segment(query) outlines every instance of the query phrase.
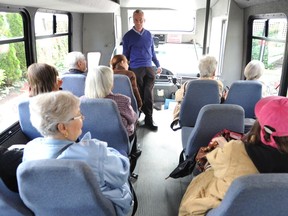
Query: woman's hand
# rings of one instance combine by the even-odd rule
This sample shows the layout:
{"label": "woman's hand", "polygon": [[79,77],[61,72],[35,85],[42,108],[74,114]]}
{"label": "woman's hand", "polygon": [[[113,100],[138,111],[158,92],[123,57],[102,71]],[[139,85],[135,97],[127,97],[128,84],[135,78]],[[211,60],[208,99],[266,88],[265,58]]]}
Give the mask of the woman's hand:
{"label": "woman's hand", "polygon": [[224,145],[224,144],[228,143],[226,139],[224,137],[220,136],[218,137],[216,137],[212,139],[212,142],[217,142],[219,145],[219,147],[223,147]]}

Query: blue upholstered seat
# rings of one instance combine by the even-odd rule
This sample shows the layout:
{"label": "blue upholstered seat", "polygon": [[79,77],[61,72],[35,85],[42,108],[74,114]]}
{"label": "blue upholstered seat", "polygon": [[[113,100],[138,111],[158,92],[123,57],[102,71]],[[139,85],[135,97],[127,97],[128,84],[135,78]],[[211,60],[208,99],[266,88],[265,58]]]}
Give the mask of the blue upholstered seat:
{"label": "blue upholstered seat", "polygon": [[131,104],[135,112],[138,114],[139,111],[138,108],[137,102],[135,96],[133,92],[131,83],[129,77],[125,75],[119,74],[114,74],[114,83],[112,91],[114,94],[119,93],[127,96],[131,98]]}
{"label": "blue upholstered seat", "polygon": [[236,104],[242,106],[245,112],[245,123],[244,121],[245,129],[245,133],[246,133],[250,130],[253,125],[255,121],[255,116],[254,109],[256,104],[262,97],[262,85],[259,81],[249,80],[238,80],[240,81],[235,81],[231,86],[226,99],[223,104]]}
{"label": "blue upholstered seat", "polygon": [[223,104],[236,104],[242,106],[245,111],[245,118],[255,118],[254,108],[256,103],[261,99],[262,95],[262,85],[259,81],[245,80],[238,80],[240,81],[235,81],[231,86],[226,99]]}
{"label": "blue upholstered seat", "polygon": [[278,174],[257,174],[244,176],[240,177],[233,181],[220,205],[216,208],[211,210],[207,213],[207,216],[286,216],[288,212],[288,205],[287,207],[288,199],[287,195],[288,193],[288,174]]}
{"label": "blue upholstered seat", "polygon": [[219,132],[224,129],[227,129],[235,132],[242,133],[244,132],[244,111],[242,107],[238,105],[228,104],[210,104],[205,106],[200,110],[194,129],[190,134],[187,141],[185,148],[184,146],[185,152],[185,156],[190,157],[194,155],[198,151],[201,146],[207,146],[211,139]]}
{"label": "blue upholstered seat", "polygon": [[82,136],[89,131],[91,132],[92,138],[96,138],[103,141],[107,142],[109,147],[112,147],[116,149],[121,153],[125,155],[128,155],[131,149],[128,136],[126,129],[123,124],[120,115],[117,105],[113,100],[100,98],[94,99],[89,99],[82,96],[80,108],[82,113],[85,117],[83,124],[82,132]]}
{"label": "blue upholstered seat", "polygon": [[20,195],[23,201],[36,215],[47,216],[64,216],[62,215],[77,216],[81,215],[90,216],[94,215],[103,216],[112,216],[116,215],[114,207],[111,201],[104,197],[101,191],[96,178],[89,167],[85,162],[73,160],[47,159],[39,160],[27,161],[20,164],[17,171],[17,175]]}
{"label": "blue upholstered seat", "polygon": [[218,104],[220,103],[218,83],[214,80],[202,80],[192,80],[188,83],[185,95],[181,104],[180,114],[179,118],[180,122],[180,126],[183,128],[181,130],[182,144],[184,148],[186,145],[189,134],[191,133],[195,125],[198,114],[200,110],[204,105],[209,104]]}
{"label": "blue upholstered seat", "polygon": [[13,192],[8,189],[1,179],[0,180],[0,215],[7,216],[32,216],[34,215],[25,205],[21,199],[18,193]]}
{"label": "blue upholstered seat", "polygon": [[30,141],[31,140],[35,138],[43,136],[37,131],[37,130],[31,123],[30,119],[29,100],[30,99],[25,99],[18,104],[19,120],[20,125],[21,129]]}
{"label": "blue upholstered seat", "polygon": [[63,82],[62,85],[62,89],[65,90],[72,92],[75,95],[79,97],[84,95],[85,85],[86,77],[85,75],[77,74],[66,74],[61,77],[61,78]]}

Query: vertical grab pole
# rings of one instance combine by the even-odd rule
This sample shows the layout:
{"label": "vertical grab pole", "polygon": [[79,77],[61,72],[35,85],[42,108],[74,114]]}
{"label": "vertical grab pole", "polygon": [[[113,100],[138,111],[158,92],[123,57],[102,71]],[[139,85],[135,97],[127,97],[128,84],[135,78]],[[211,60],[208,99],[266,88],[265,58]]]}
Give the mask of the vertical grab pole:
{"label": "vertical grab pole", "polygon": [[209,21],[210,5],[210,0],[207,0],[206,3],[206,9],[205,22],[204,31],[203,46],[203,53],[201,54],[205,55],[207,52],[207,42],[208,26]]}

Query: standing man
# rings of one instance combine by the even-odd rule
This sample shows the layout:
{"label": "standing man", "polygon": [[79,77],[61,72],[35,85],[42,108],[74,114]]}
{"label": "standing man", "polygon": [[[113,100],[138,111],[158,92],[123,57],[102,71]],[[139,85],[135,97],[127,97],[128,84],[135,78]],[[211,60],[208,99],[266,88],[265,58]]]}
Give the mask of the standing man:
{"label": "standing man", "polygon": [[135,73],[137,80],[138,87],[143,102],[142,111],[145,115],[145,123],[146,127],[155,132],[159,128],[155,124],[152,117],[153,111],[153,96],[152,92],[154,85],[155,78],[155,74],[152,65],[152,61],[156,65],[157,69],[157,73],[161,73],[162,70],[156,56],[154,49],[153,39],[151,33],[147,30],[142,27],[145,21],[144,14],[143,10],[136,10],[133,14],[133,20],[134,24],[133,28],[126,33],[123,38],[123,53],[127,58],[130,62],[130,69]]}

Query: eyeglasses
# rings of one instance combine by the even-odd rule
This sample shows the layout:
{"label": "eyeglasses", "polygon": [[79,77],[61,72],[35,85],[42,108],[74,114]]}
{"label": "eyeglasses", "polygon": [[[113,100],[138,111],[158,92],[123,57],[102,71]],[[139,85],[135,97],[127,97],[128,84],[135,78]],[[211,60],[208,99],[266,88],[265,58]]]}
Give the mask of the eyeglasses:
{"label": "eyeglasses", "polygon": [[80,119],[83,121],[85,118],[85,117],[81,112],[80,115],[72,118],[68,121],[70,121]]}

